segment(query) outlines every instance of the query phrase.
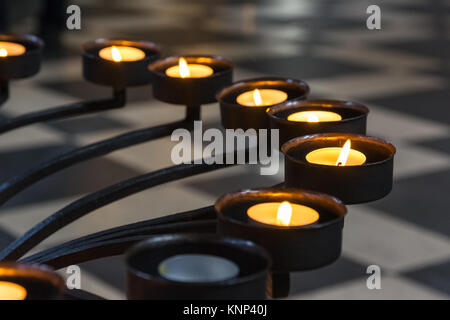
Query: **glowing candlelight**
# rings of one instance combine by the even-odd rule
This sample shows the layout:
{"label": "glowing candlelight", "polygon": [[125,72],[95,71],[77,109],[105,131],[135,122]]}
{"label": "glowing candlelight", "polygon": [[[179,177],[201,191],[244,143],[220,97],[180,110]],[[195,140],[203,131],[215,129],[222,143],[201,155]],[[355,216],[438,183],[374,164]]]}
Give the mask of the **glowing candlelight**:
{"label": "glowing candlelight", "polygon": [[261,223],[278,226],[301,226],[311,224],[315,222],[319,219],[319,213],[312,208],[298,204],[292,204],[287,201],[282,202],[273,202],[261,203],[254,205],[247,210],[247,214],[251,219]]}
{"label": "glowing candlelight", "polygon": [[103,59],[116,62],[129,61],[136,61],[144,59],[146,55],[144,51],[140,49],[134,47],[124,46],[110,46],[104,48],[99,51],[99,56]]}
{"label": "glowing candlelight", "polygon": [[239,95],[236,99],[237,103],[246,106],[268,106],[280,103],[286,100],[288,97],[287,93],[283,91],[274,89],[256,89],[251,91],[247,91]]}
{"label": "glowing candlelight", "polygon": [[178,65],[173,66],[169,68],[165,72],[167,76],[171,77],[180,78],[201,78],[210,76],[215,72],[212,68],[206,65],[200,64],[188,64],[184,58],[179,58],[179,62]]}
{"label": "glowing candlelight", "polygon": [[4,281],[0,281],[0,300],[24,300],[27,294],[27,292],[25,288],[20,285],[16,284],[16,283]]}
{"label": "glowing candlelight", "polygon": [[22,45],[17,43],[10,42],[0,41],[0,57],[16,56],[24,54],[26,50],[25,46]]}
{"label": "glowing candlelight", "polygon": [[340,114],[334,112],[317,110],[318,111],[304,111],[298,112],[291,114],[287,117],[287,120],[291,121],[302,122],[321,122],[338,121],[342,120],[342,118]]}
{"label": "glowing candlelight", "polygon": [[365,154],[357,150],[351,149],[351,143],[348,139],[342,148],[338,147],[329,147],[317,149],[312,151],[306,155],[306,160],[311,163],[324,165],[335,166],[355,166],[364,164],[366,162],[366,158]]}

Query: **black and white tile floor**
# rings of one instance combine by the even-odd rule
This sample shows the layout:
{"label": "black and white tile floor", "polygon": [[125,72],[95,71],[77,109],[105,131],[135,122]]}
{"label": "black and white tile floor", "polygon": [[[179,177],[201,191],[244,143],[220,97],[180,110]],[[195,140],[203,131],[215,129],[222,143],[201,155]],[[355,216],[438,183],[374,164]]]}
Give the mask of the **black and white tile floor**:
{"label": "black and white tile floor", "polygon": [[[364,205],[350,206],[346,222],[342,258],[322,270],[293,274],[291,299],[335,298],[340,299],[448,299],[450,294],[450,141],[449,2],[444,0],[350,1],[341,2],[325,0],[242,1],[197,1],[189,3],[180,0],[130,2],[80,1],[83,17],[83,30],[64,34],[67,54],[46,61],[39,76],[12,84],[10,101],[0,110],[0,117],[8,117],[54,105],[109,95],[109,90],[81,81],[79,46],[84,41],[99,37],[130,36],[162,43],[164,55],[194,53],[218,54],[232,58],[237,66],[235,79],[264,75],[290,76],[305,80],[311,85],[313,97],[343,98],[365,102],[370,106],[369,133],[389,140],[397,146],[394,190],[384,199]],[[166,138],[133,147],[75,166],[38,183],[8,202],[0,211],[0,248],[61,207],[85,194],[130,177],[170,165],[171,142]],[[80,118],[37,125],[3,135],[0,140],[0,180],[10,177],[44,160],[70,149],[133,129],[159,124],[182,117],[182,109],[156,101],[151,97],[151,87],[130,89],[130,103],[125,109]],[[258,176],[257,168],[246,166],[203,175],[158,187],[127,198],[96,211],[58,232],[41,245],[39,250],[88,233],[123,224],[212,204],[222,192],[253,186],[272,185],[282,180],[283,173],[269,177]],[[82,264],[82,287],[109,298],[124,298],[125,269],[120,256]],[[382,31],[370,31],[365,28],[366,9],[369,4],[379,4],[382,11]],[[366,289],[366,267],[373,263],[382,267],[382,290]],[[213,104],[204,107],[203,118],[210,127],[219,124],[218,106]],[[14,31],[30,31],[25,22]]]}

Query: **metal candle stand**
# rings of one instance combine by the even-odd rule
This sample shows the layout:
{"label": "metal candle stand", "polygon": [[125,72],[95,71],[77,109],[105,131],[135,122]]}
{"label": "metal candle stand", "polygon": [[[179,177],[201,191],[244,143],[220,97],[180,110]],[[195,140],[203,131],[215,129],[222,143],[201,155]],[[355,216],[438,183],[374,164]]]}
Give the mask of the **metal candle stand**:
{"label": "metal candle stand", "polygon": [[[186,234],[174,234],[168,235],[154,236],[132,248],[127,254],[128,278],[128,284],[127,295],[129,299],[187,299],[230,299],[264,299],[267,277],[271,262],[269,255],[264,249],[249,241],[212,235]],[[239,275],[230,279],[212,282],[184,282],[172,281],[162,277],[158,269],[159,263],[166,258],[185,253],[210,254],[228,259],[239,266]]]}
{"label": "metal candle stand", "polygon": [[281,90],[287,94],[287,101],[292,101],[306,99],[309,92],[309,87],[307,83],[303,81],[289,78],[269,77],[255,78],[237,82],[219,92],[216,97],[220,104],[220,110],[221,114],[222,126],[227,129],[236,129],[240,128],[244,130],[249,129],[269,129],[269,120],[266,114],[268,107],[264,106],[249,107],[238,104],[236,101],[237,96],[241,93],[259,88],[263,89],[267,88]]}
{"label": "metal candle stand", "polygon": [[[186,117],[179,121],[130,132],[79,148],[49,160],[0,184],[0,205],[27,187],[43,178],[79,162],[106,154],[110,152],[171,134],[173,130],[181,127],[192,129],[194,120],[200,119],[200,105],[219,100],[223,127],[235,129],[265,129],[270,127],[279,129],[285,155],[285,183],[273,188],[242,191],[225,195],[219,199],[214,207],[208,207],[118,227],[85,236],[26,257],[17,264],[6,266],[18,271],[30,264],[44,264],[57,268],[105,257],[126,254],[129,274],[128,295],[129,299],[197,299],[266,298],[266,289],[270,297],[277,298],[287,296],[289,292],[289,272],[314,269],[331,263],[340,256],[343,224],[346,208],[340,200],[328,195],[300,189],[310,189],[336,196],[346,203],[357,203],[374,200],[386,195],[392,188],[392,167],[395,148],[384,141],[356,134],[364,134],[368,109],[356,103],[330,100],[301,101],[309,92],[309,86],[303,81],[283,78],[260,78],[241,81],[231,85],[233,65],[229,60],[215,56],[186,56],[187,63],[205,64],[213,69],[213,74],[202,78],[177,78],[166,75],[165,70],[178,64],[179,56],[154,61],[159,55],[159,48],[150,42],[100,39],[86,44],[83,48],[83,74],[88,81],[113,87],[114,98],[101,102],[87,102],[40,111],[12,119],[9,123],[0,124],[0,133],[33,123],[119,107],[125,105],[125,87],[153,83],[153,96],[164,102],[186,106]],[[0,260],[18,260],[30,250],[56,231],[101,207],[157,185],[231,166],[225,162],[214,164],[182,164],[137,176],[110,186],[74,201],[35,226],[0,252]],[[237,276],[223,281],[186,283],[166,279],[156,272],[156,267],[163,259],[181,253],[205,253],[223,257],[238,263],[240,272]],[[311,207],[319,212],[319,220],[309,225],[281,227],[262,224],[249,219],[246,213],[249,205],[267,201],[286,201]],[[343,167],[316,165],[305,162],[306,151],[326,146],[341,146],[345,139],[351,139],[353,147],[365,153],[368,161],[364,165]],[[274,106],[264,107],[247,107],[236,104],[236,95],[257,88],[279,89],[288,94],[287,101]],[[97,56],[100,50],[113,45],[137,47],[145,52],[145,58],[137,61],[108,61]],[[328,123],[306,123],[287,121],[287,115],[302,110],[332,110],[342,116],[342,120]],[[17,42],[34,39],[36,47],[28,46],[28,50],[20,59],[31,59],[11,66],[0,58],[0,72],[16,65],[16,76],[27,74],[19,72],[25,64],[34,61],[34,74],[42,45],[35,37],[8,38]],[[56,298],[55,288],[61,288],[59,280],[55,280],[53,288],[39,284],[39,298]],[[100,297],[81,291],[66,291],[64,297],[74,299],[96,299]],[[0,78],[1,103],[7,97],[8,79]],[[299,136],[329,130],[340,133]],[[146,241],[128,250],[142,240]]]}
{"label": "metal candle stand", "polygon": [[[296,137],[318,133],[331,132],[337,132],[366,134],[366,125],[369,109],[365,106],[356,102],[335,100],[303,100],[286,103],[270,108],[267,114],[269,116],[271,129],[279,129],[280,135],[280,146],[286,142]],[[299,111],[330,111],[339,114],[343,119],[336,121],[313,122],[299,122],[287,120],[288,116]]]}
{"label": "metal candle stand", "polygon": [[[326,193],[335,196],[347,204],[357,204],[377,200],[387,195],[392,190],[393,176],[393,160],[395,152],[395,146],[380,139],[356,134],[342,133],[331,133],[327,134],[319,134],[295,138],[283,144],[282,151],[285,155],[285,186],[302,188]],[[362,152],[366,155],[367,161],[363,165],[353,166],[332,166],[309,163],[305,157],[310,151],[320,148],[343,146],[347,139],[351,140],[352,148]]]}
{"label": "metal candle stand", "polygon": [[155,62],[148,66],[153,78],[152,88],[154,97],[159,100],[167,103],[183,105],[187,106],[187,112],[191,112],[197,121],[200,117],[200,105],[216,102],[215,93],[232,83],[233,65],[231,61],[218,56],[185,56],[184,58],[188,64],[200,64],[208,66],[213,69],[213,74],[207,77],[197,78],[178,78],[169,76],[164,72],[169,68],[178,65],[180,57],[169,57]]}
{"label": "metal candle stand", "polygon": [[40,38],[30,35],[1,34],[0,37],[0,41],[14,42],[24,46],[26,50],[23,55],[2,57],[0,60],[0,107],[9,97],[9,81],[29,77],[35,74],[40,70],[42,50],[44,45]]}
{"label": "metal candle stand", "polygon": [[7,263],[0,263],[0,281],[10,282],[22,286],[26,291],[25,300],[52,300],[61,299],[64,291],[65,283],[63,279],[49,268],[43,265],[14,263],[9,262]]}
{"label": "metal candle stand", "polygon": [[[83,74],[86,80],[98,84],[112,87],[116,89],[121,89],[132,86],[146,85],[151,83],[151,75],[146,69],[149,64],[160,57],[160,50],[158,46],[153,43],[145,41],[122,40],[112,39],[98,39],[83,45]],[[135,61],[123,61],[117,62],[104,59],[99,56],[99,50],[111,46],[130,46],[142,50],[145,54],[145,58]]]}
{"label": "metal candle stand", "polygon": [[[327,195],[298,189],[277,187],[279,188],[272,188],[248,190],[227,194],[218,199],[215,206],[218,216],[218,234],[247,239],[259,244],[270,252],[273,259],[272,273],[276,274],[271,287],[273,297],[281,297],[286,295],[286,283],[276,281],[281,278],[280,274],[286,274],[293,271],[303,271],[318,268],[331,263],[340,256],[342,239],[342,232],[346,210],[345,206],[337,199]],[[286,200],[291,203],[304,205],[314,209],[319,213],[319,220],[312,224],[301,226],[281,226],[259,223],[250,219],[247,214],[247,209],[258,203],[271,202],[281,202]]]}

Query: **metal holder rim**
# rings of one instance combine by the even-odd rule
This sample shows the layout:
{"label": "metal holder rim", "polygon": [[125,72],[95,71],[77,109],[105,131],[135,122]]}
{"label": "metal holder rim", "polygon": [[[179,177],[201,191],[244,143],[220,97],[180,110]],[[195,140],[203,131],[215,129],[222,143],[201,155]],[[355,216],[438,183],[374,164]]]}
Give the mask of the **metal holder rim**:
{"label": "metal holder rim", "polygon": [[[247,240],[221,236],[213,234],[199,234],[195,233],[189,234],[181,234],[167,234],[152,236],[148,239],[136,244],[127,251],[125,259],[128,269],[140,277],[161,284],[176,284],[177,286],[190,287],[202,287],[206,285],[225,286],[241,284],[267,274],[271,266],[271,258],[268,252],[262,247],[252,242]],[[180,282],[167,279],[160,277],[155,277],[147,273],[141,271],[130,265],[130,260],[132,255],[143,249],[154,248],[180,241],[205,242],[220,245],[228,245],[238,250],[245,250],[259,255],[265,259],[267,263],[264,269],[258,271],[245,276],[237,276],[233,278],[225,280],[210,282]],[[161,241],[165,243],[157,243]]]}
{"label": "metal holder rim", "polygon": [[[225,206],[238,195],[241,196],[245,196],[249,198],[257,199],[264,196],[264,199],[277,199],[283,196],[284,200],[287,196],[291,201],[296,195],[298,202],[292,202],[295,203],[301,203],[300,195],[313,198],[326,198],[330,203],[334,202],[336,211],[335,213],[339,215],[334,219],[324,222],[300,226],[291,226],[287,227],[264,224],[260,223],[251,226],[257,228],[266,229],[293,230],[303,229],[303,230],[324,228],[338,223],[345,217],[347,210],[343,202],[337,198],[333,196],[318,192],[309,190],[287,187],[289,188],[273,188],[251,189],[242,189],[235,192],[227,193],[223,195],[215,202],[215,208],[219,218],[229,219],[222,213]],[[244,226],[248,225],[248,223],[233,219],[233,223],[234,223]]]}
{"label": "metal holder rim", "polygon": [[320,134],[307,135],[303,136],[292,139],[286,142],[281,146],[281,150],[284,155],[291,161],[295,163],[304,164],[319,167],[328,167],[330,166],[307,162],[306,159],[300,159],[296,158],[289,154],[289,151],[297,146],[302,142],[312,141],[318,138],[336,138],[336,140],[344,136],[351,140],[356,140],[373,143],[378,145],[382,147],[389,152],[390,155],[384,159],[379,161],[367,162],[359,166],[364,167],[365,167],[378,165],[389,161],[393,159],[396,152],[396,148],[390,143],[380,138],[376,137],[357,134],[347,133],[324,133]]}
{"label": "metal holder rim", "polygon": [[328,121],[325,123],[343,123],[353,121],[365,117],[370,113],[369,108],[362,104],[357,102],[343,100],[321,99],[315,100],[308,100],[290,101],[286,102],[270,107],[267,113],[269,117],[281,122],[288,123],[293,123],[285,118],[277,116],[277,114],[283,111],[296,108],[309,107],[322,107],[320,108],[328,107],[332,108],[337,107],[352,109],[356,111],[361,112],[361,114],[356,116],[343,118],[343,119],[335,121]]}

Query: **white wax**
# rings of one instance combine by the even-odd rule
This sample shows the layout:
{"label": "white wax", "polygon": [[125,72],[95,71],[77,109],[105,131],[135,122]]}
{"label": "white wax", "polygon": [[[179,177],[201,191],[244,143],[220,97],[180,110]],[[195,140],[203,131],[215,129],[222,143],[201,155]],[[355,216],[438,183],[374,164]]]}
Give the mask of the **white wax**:
{"label": "white wax", "polygon": [[239,267],[233,262],[227,259],[218,256],[203,254],[180,254],[168,258],[159,263],[158,270],[161,276],[172,281],[185,282],[213,282],[226,280],[236,277],[239,273]]}

